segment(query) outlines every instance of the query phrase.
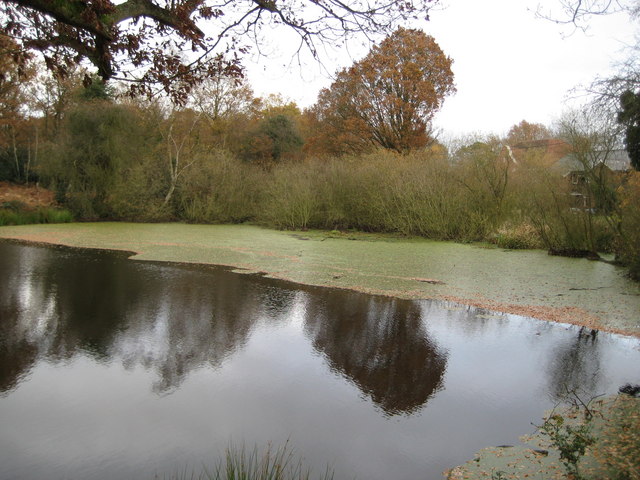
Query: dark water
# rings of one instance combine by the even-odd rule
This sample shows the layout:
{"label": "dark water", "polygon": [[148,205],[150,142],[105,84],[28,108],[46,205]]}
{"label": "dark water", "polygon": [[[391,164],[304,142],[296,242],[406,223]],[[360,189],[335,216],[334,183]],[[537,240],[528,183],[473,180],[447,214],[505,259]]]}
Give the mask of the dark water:
{"label": "dark water", "polygon": [[640,383],[640,342],[599,333],[595,339],[581,334],[579,329],[440,303],[401,301],[344,291],[302,287],[214,268],[175,266],[131,261],[119,254],[24,246],[0,241],[0,479],[123,479],[168,478],[181,472],[201,471],[204,465],[212,465],[230,443],[262,446],[289,442],[308,465],[320,472],[329,463],[339,479],[438,479],[443,470],[466,461],[481,447],[517,443],[520,434],[530,433],[545,409],[553,406],[568,388],[581,388],[588,395],[614,392],[625,382]]}

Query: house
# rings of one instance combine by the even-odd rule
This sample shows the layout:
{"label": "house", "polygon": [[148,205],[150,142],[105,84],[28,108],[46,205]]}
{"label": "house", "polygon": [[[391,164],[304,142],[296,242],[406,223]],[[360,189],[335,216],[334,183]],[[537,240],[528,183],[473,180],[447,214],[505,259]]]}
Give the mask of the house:
{"label": "house", "polygon": [[596,151],[581,157],[574,152],[570,144],[560,139],[546,139],[518,143],[505,148],[505,155],[514,170],[523,164],[556,170],[569,182],[572,208],[581,210],[603,208],[602,194],[599,199],[592,198],[593,188],[591,184],[597,180],[599,185],[609,185],[613,182],[621,179],[623,175],[631,169],[630,159],[625,149],[618,149],[600,152]]}
{"label": "house", "polygon": [[615,182],[620,181],[623,175],[630,171],[631,167],[630,158],[623,148],[604,152],[595,151],[582,158],[574,153],[569,153],[558,160],[553,168],[558,169],[570,184],[570,194],[572,198],[572,208],[581,209],[596,209],[606,207],[603,203],[603,198],[592,198],[594,190],[593,183],[595,182],[602,188]]}

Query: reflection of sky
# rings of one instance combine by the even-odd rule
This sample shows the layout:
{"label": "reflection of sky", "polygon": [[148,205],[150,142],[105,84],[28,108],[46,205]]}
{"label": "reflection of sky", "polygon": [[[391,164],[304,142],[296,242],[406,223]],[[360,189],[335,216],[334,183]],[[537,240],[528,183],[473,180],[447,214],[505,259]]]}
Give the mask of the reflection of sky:
{"label": "reflection of sky", "polygon": [[149,367],[165,363],[170,351],[169,336],[169,307],[165,299],[161,299],[159,304],[153,307],[155,311],[146,313],[152,313],[151,321],[145,322],[132,322],[129,328],[124,332],[119,332],[112,345],[110,355],[122,359],[123,364],[130,368],[137,363]]}
{"label": "reflection of sky", "polygon": [[52,340],[51,335],[57,328],[58,319],[55,314],[56,302],[55,292],[48,291],[41,280],[40,275],[40,267],[49,254],[44,249],[29,249],[25,248],[18,250],[19,260],[23,266],[18,275],[12,275],[12,281],[16,283],[17,298],[16,307],[20,313],[18,317],[19,322],[16,326],[17,335],[23,337],[30,343],[41,345]]}
{"label": "reflection of sky", "polygon": [[[638,382],[639,342],[600,334],[595,342],[578,338],[578,328],[544,323],[506,315],[486,316],[473,309],[427,302],[410,304],[319,289],[285,291],[277,282],[227,274],[215,278],[225,294],[217,297],[207,283],[207,275],[168,267],[163,274],[164,282],[152,285],[161,292],[129,302],[116,330],[105,332],[109,361],[99,361],[84,352],[81,343],[65,361],[38,362],[28,378],[0,399],[0,479],[17,477],[150,478],[157,472],[162,477],[213,462],[230,441],[278,445],[288,440],[310,466],[321,470],[327,461],[335,466],[336,478],[400,479],[439,478],[441,471],[467,459],[482,446],[515,443],[554,401],[568,356],[576,357],[570,379],[599,393],[613,392],[624,382]],[[410,354],[407,348],[419,348],[426,343],[447,357],[441,385],[425,404],[406,415],[388,415],[357,385],[375,385],[350,375],[361,370],[339,365],[345,359],[371,368],[370,358],[337,348],[374,347],[372,351]],[[36,276],[23,275],[14,298],[0,292],[3,304],[19,298],[18,328],[11,334],[48,347],[43,339],[29,336],[35,331],[60,333],[54,316],[35,329],[31,321],[39,321],[38,311],[59,312],[60,298],[48,294]],[[418,314],[417,321],[406,319],[412,329],[396,338],[392,320],[398,321],[399,304]],[[368,318],[330,318],[314,323],[327,304],[339,310],[361,312],[361,304]],[[362,343],[341,344],[341,331],[355,336],[364,327],[372,329]],[[122,261],[130,279],[143,265]],[[386,348],[385,337],[406,339],[405,343]],[[32,271],[44,260],[35,258],[21,272]],[[241,313],[234,317],[227,307],[235,302]],[[350,298],[356,303],[353,311],[340,303]],[[401,372],[395,378],[417,378]],[[234,301],[233,292],[240,292],[240,301]],[[398,362],[393,365],[422,365]]]}

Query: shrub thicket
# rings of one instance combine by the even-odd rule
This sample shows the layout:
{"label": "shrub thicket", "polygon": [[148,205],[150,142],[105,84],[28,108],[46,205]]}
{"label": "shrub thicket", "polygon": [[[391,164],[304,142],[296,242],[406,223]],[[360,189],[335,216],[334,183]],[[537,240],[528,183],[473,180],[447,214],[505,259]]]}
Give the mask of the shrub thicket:
{"label": "shrub thicket", "polygon": [[279,162],[249,162],[230,152],[202,118],[193,111],[167,117],[160,110],[148,111],[132,106],[101,101],[99,108],[93,103],[81,103],[68,113],[59,139],[41,147],[39,171],[43,183],[57,190],[57,198],[76,218],[145,221],[179,220],[202,223],[234,223],[250,221],[281,229],[318,229],[387,232],[456,241],[488,241],[504,248],[544,248],[559,254],[586,255],[612,251],[640,278],[640,180],[631,174],[621,187],[618,177],[594,185],[593,199],[607,189],[607,207],[576,208],[568,180],[536,158],[527,158],[515,164],[504,153],[503,144],[497,139],[475,142],[447,154],[443,146],[402,155],[383,150],[351,157],[281,158]]}

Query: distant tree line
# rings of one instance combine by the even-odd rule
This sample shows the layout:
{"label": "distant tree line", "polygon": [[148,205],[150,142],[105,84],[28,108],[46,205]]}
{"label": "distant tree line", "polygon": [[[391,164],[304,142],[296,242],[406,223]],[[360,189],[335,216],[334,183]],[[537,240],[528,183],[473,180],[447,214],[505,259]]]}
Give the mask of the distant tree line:
{"label": "distant tree line", "polygon": [[[116,84],[95,77],[86,83],[83,69],[56,77],[36,64],[15,60],[12,41],[3,36],[0,60],[0,180],[42,185],[55,191],[58,201],[82,220],[181,221],[206,223],[253,222],[286,229],[365,230],[461,241],[488,241],[507,248],[545,248],[558,253],[596,256],[598,252],[611,252],[640,277],[640,178],[638,172],[610,175],[601,165],[619,148],[620,128],[631,108],[617,110],[618,117],[575,113],[552,128],[523,121],[503,136],[479,136],[445,141],[434,137],[430,119],[455,88],[450,60],[432,38],[417,30],[398,29],[353,66],[338,73],[334,83],[320,93],[317,104],[306,110],[281,97],[256,98],[247,82],[222,74],[207,77],[177,106],[168,100],[122,95]],[[580,169],[582,206],[575,206],[576,189],[562,171],[545,162],[545,151],[535,143],[552,138],[566,143]]]}

